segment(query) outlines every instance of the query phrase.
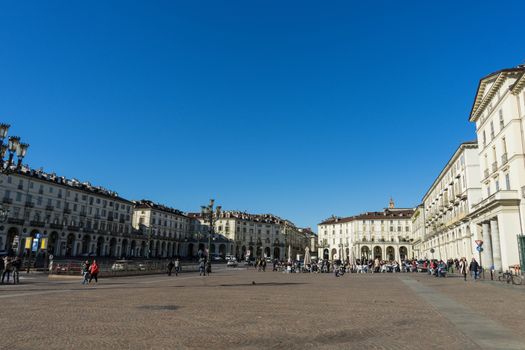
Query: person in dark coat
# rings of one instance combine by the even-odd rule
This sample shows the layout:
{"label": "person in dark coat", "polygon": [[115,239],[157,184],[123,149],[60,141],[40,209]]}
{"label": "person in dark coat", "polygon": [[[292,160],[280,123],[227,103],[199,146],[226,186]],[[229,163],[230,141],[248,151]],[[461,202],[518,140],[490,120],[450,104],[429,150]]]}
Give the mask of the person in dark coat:
{"label": "person in dark coat", "polygon": [[472,260],[469,266],[469,269],[473,275],[475,281],[476,280],[477,280],[479,276],[479,267],[480,267],[478,262],[477,262],[475,258],[472,258]]}

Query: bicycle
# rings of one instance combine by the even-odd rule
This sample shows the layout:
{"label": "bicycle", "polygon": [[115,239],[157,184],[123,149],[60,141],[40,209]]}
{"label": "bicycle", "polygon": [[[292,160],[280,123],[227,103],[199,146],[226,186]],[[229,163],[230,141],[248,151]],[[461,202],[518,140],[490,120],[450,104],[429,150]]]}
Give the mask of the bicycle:
{"label": "bicycle", "polygon": [[522,283],[522,279],[520,276],[512,274],[511,272],[507,271],[498,276],[498,281],[503,282],[507,282],[505,283],[510,284],[512,281],[512,284],[517,285],[521,285]]}

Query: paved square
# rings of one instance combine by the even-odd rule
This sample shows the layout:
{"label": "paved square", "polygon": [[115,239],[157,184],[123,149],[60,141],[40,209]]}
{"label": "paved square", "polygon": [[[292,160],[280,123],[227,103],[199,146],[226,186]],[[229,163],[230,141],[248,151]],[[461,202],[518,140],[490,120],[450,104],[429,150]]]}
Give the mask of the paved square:
{"label": "paved square", "polygon": [[337,279],[331,274],[288,274],[239,269],[227,270],[223,269],[208,277],[200,277],[192,272],[171,277],[160,275],[102,279],[96,287],[83,287],[79,281],[51,281],[37,276],[18,286],[0,286],[2,330],[1,349],[237,349],[477,349],[482,348],[523,349],[525,342],[523,323],[525,312],[524,288],[508,287],[486,282],[464,282],[459,278],[436,279],[423,274],[387,274],[347,275]]}

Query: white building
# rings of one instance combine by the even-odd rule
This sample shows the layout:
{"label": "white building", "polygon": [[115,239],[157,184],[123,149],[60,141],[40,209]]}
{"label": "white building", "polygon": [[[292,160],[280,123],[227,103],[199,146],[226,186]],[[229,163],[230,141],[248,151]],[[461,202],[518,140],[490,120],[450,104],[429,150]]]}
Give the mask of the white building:
{"label": "white building", "polygon": [[[235,211],[222,211],[219,218],[214,223],[214,231],[220,236],[226,238],[229,242],[217,243],[212,242],[212,254],[215,248],[213,245],[218,245],[218,255],[230,254],[235,256],[239,259],[244,259],[249,251],[252,257],[269,257],[273,259],[287,259],[290,250],[291,252],[291,257],[295,258],[297,254],[304,254],[306,246],[310,246],[310,242],[311,238],[309,234],[298,228],[290,221],[271,214],[250,214],[245,212]],[[192,214],[192,216],[199,220],[201,225],[205,227],[209,224],[203,221],[200,214]],[[200,245],[207,244],[207,241]]]}
{"label": "white building", "polygon": [[395,260],[400,260],[413,257],[412,244],[413,239],[411,218],[414,210],[409,208],[395,208],[393,200],[391,200],[389,207],[380,212],[368,212],[354,216],[342,218],[333,216],[318,225],[319,248],[319,256],[328,259],[334,259],[353,260],[362,258],[366,259]]}
{"label": "white building", "polygon": [[475,247],[474,241],[476,229],[470,222],[471,207],[474,203],[478,203],[481,197],[479,163],[477,142],[466,142],[461,144],[435,180],[423,198],[424,211],[416,211],[419,217],[412,220],[419,223],[424,222],[424,227],[418,227],[417,235],[420,240],[417,245],[419,258],[453,259],[463,257],[472,257]]}
{"label": "white building", "polygon": [[9,212],[6,222],[0,225],[0,250],[12,250],[19,255],[25,251],[25,241],[40,236],[44,238],[45,246],[39,246],[39,251],[56,256],[67,257],[86,255],[109,256],[118,257],[127,253],[131,246],[130,242],[135,236],[131,228],[131,220],[133,203],[121,197],[116,193],[87,183],[21,167],[23,168],[9,175],[0,175],[0,197],[3,205]]}
{"label": "white building", "polygon": [[484,240],[482,257],[484,267],[494,265],[497,270],[505,270],[519,262],[519,241],[523,242],[523,234],[525,230],[525,95],[525,65],[514,68],[501,70],[488,75],[480,80],[471,111],[469,121],[475,122],[479,148],[481,183],[481,200],[473,206],[472,218],[477,227],[477,239]]}
{"label": "white building", "polygon": [[132,224],[134,229],[141,232],[142,235],[146,236],[149,246],[149,257],[162,257],[185,256],[187,255],[185,242],[190,238],[190,218],[184,214],[179,210],[155,203],[148,200],[142,200],[140,201],[134,201],[133,219]]}

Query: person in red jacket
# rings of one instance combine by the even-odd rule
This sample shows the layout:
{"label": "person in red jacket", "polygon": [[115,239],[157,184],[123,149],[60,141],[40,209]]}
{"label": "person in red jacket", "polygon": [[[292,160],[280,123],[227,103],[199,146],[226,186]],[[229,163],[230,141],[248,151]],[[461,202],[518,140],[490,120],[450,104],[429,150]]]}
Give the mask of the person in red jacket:
{"label": "person in red jacket", "polygon": [[90,266],[90,277],[89,282],[90,284],[92,280],[95,279],[95,283],[98,283],[98,279],[99,267],[95,259],[93,262]]}

